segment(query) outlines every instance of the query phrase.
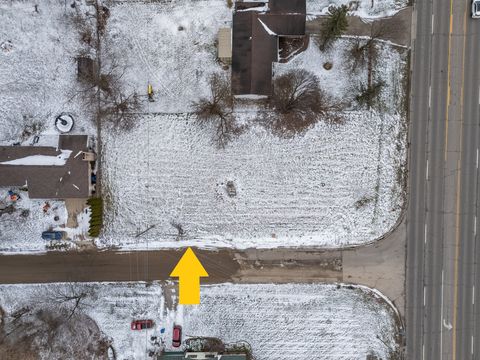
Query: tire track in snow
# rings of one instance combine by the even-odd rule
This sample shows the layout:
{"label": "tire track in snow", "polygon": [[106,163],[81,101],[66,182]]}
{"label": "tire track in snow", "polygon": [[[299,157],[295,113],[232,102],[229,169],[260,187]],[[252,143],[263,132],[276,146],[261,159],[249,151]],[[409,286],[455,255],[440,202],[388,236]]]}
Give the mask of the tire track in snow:
{"label": "tire track in snow", "polygon": [[[129,38],[132,41],[135,48],[135,52],[141,61],[145,66],[149,76],[155,79],[164,92],[173,97],[173,93],[165,86],[152,67],[142,46],[136,37],[133,36]],[[127,12],[130,19],[130,21],[134,22],[142,18],[139,13],[135,5],[133,6],[129,6],[130,11]],[[169,3],[167,0],[165,3]]]}

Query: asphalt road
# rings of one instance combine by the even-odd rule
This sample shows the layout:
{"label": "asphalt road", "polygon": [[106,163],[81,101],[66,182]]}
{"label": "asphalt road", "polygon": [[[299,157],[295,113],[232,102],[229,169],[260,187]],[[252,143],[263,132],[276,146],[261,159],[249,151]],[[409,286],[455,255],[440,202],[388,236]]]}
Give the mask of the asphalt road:
{"label": "asphalt road", "polygon": [[[0,284],[28,283],[67,282],[112,281],[148,281],[161,279],[165,280],[170,278],[170,274],[182,255],[185,249],[178,250],[156,251],[116,252],[111,251],[99,252],[51,252],[40,255],[13,255],[0,257]],[[195,253],[204,266],[210,276],[202,279],[202,283],[222,283],[231,280],[232,275],[238,272],[239,266],[238,262],[233,258],[231,252],[223,250],[219,251],[209,251],[197,249]]]}
{"label": "asphalt road", "polygon": [[407,359],[480,359],[480,310],[475,303],[475,297],[480,300],[480,269],[477,260],[480,253],[480,247],[476,247],[478,183],[478,149],[480,145],[479,116],[479,90],[480,20],[470,19],[470,4],[465,1],[454,0],[450,1],[440,0],[432,3],[420,1],[415,4],[416,20],[413,60],[410,140],[411,144],[409,182],[409,209],[407,220]]}

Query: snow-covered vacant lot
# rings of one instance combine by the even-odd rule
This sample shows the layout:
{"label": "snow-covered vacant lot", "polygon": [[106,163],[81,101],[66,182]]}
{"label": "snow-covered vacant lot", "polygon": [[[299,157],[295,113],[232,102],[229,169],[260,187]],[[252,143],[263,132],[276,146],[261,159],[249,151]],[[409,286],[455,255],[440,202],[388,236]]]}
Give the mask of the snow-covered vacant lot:
{"label": "snow-covered vacant lot", "polygon": [[[339,247],[364,243],[374,240],[392,228],[400,215],[403,204],[403,169],[405,162],[406,121],[401,116],[403,95],[402,75],[405,68],[405,50],[381,42],[377,47],[379,61],[373,76],[386,84],[380,95],[382,111],[353,109],[344,113],[345,125],[332,126],[321,122],[304,134],[290,139],[279,138],[266,129],[255,112],[240,112],[236,115],[250,128],[221,150],[211,140],[214,129],[198,126],[192,114],[146,114],[135,117],[136,127],[128,133],[104,131],[104,192],[110,195],[105,232],[99,243],[104,246],[114,245],[129,248],[162,247],[195,245],[204,247],[219,246],[242,248],[254,247],[303,246]],[[367,69],[349,71],[348,52],[353,40],[347,37],[338,41],[330,52],[320,52],[312,40],[308,50],[289,63],[274,66],[277,73],[296,68],[302,68],[315,72],[329,95],[338,100],[353,101],[359,86],[367,81]],[[226,185],[231,180],[238,191],[235,197],[228,197]],[[321,65],[329,60],[334,68],[328,72]],[[151,226],[155,226],[139,238],[133,236]],[[185,233],[178,237],[178,224]]]}
{"label": "snow-covered vacant lot", "polygon": [[[87,286],[89,295],[83,301],[81,311],[95,320],[100,330],[110,339],[118,359],[144,359],[146,352],[160,348],[152,343],[151,336],[161,338],[167,347],[171,347],[171,332],[174,323],[182,325],[184,338],[191,336],[217,337],[226,342],[247,341],[252,347],[256,360],[335,359],[363,360],[370,354],[386,360],[392,352],[399,350],[395,339],[399,331],[394,310],[377,294],[367,289],[330,285],[237,285],[227,284],[202,287],[202,301],[201,306],[169,308],[161,287],[158,283],[148,284],[119,283],[113,284],[97,284],[76,284],[77,290]],[[32,312],[36,309],[60,305],[45,300],[54,298],[55,294],[69,293],[71,285],[53,284],[39,285],[0,285],[0,305],[5,311],[7,316],[20,309],[30,307]],[[155,329],[143,331],[130,331],[130,320],[142,318],[155,320]],[[163,328],[167,329],[163,336],[159,331]]]}

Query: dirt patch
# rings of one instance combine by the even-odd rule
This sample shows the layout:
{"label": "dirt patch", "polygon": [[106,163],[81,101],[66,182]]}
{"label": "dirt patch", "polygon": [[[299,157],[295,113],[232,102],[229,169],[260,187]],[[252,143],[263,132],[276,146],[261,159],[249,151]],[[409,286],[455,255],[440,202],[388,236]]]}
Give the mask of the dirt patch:
{"label": "dirt patch", "polygon": [[261,250],[249,249],[243,252],[236,252],[235,257],[240,264],[240,268],[233,278],[240,283],[258,283],[267,282],[290,283],[314,283],[321,282],[334,283],[343,281],[341,252],[337,251],[314,251],[294,249],[283,249]]}

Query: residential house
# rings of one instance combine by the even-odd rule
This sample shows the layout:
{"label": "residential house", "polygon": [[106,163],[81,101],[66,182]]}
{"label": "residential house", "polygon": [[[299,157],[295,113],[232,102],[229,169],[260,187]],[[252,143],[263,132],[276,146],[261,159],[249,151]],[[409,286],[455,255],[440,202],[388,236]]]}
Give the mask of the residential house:
{"label": "residential house", "polygon": [[33,199],[56,199],[81,198],[85,199],[89,197],[92,189],[90,180],[92,155],[88,147],[88,137],[84,135],[60,135],[57,147],[37,146],[0,146],[0,187],[18,187],[27,186],[29,197]]}
{"label": "residential house", "polygon": [[306,0],[271,0],[267,2],[251,2],[236,1],[233,19],[232,54],[232,93],[237,96],[242,95],[251,95],[270,96],[273,90],[272,79],[272,62],[279,62],[279,39],[286,37],[295,38],[305,38]]}

